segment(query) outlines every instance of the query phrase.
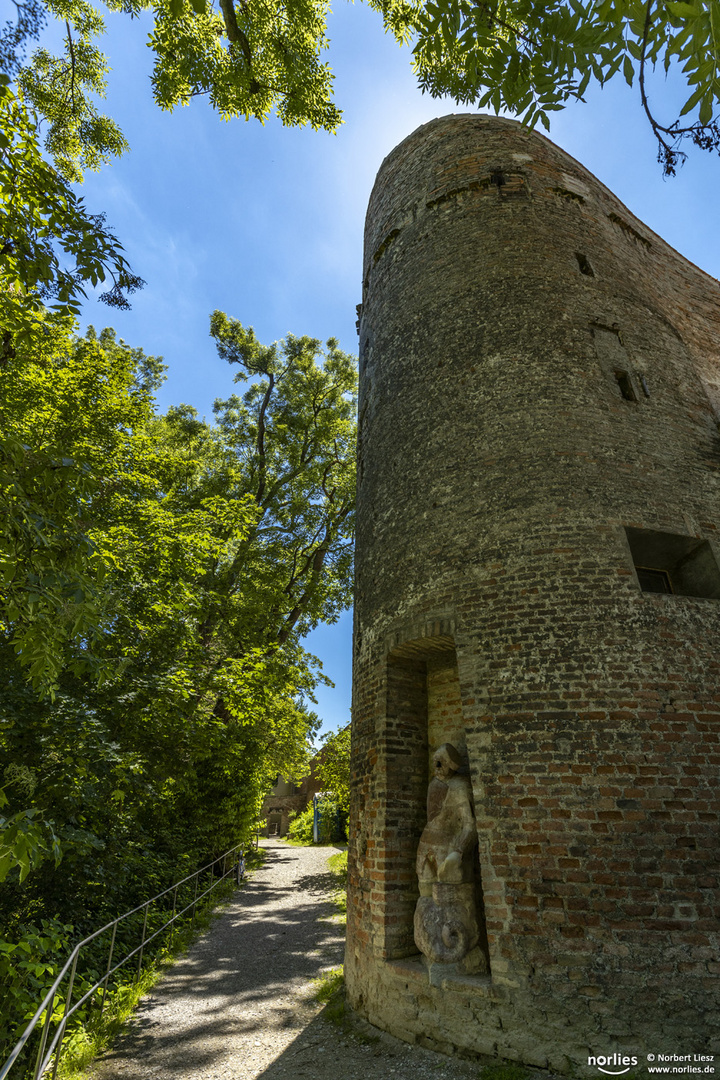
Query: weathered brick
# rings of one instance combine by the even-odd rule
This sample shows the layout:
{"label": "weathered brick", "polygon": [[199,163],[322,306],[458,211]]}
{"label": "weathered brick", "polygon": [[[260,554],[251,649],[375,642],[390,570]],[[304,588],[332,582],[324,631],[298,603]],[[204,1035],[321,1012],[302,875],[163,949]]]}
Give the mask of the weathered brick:
{"label": "weathered brick", "polygon": [[[654,1053],[671,1041],[700,1050],[718,1033],[717,770],[720,760],[720,600],[641,592],[625,529],[655,530],[716,545],[720,520],[720,287],[645,227],[586,170],[542,137],[505,120],[463,115],[430,122],[403,142],[383,163],[368,209],[360,337],[361,367],[352,801],[346,978],[351,1003],[379,1026],[438,1047],[485,1054],[502,1030],[502,1055],[532,1064],[545,1057],[564,1070],[585,1065],[590,1034],[602,1031],[603,1043]],[[413,944],[414,851],[424,823],[429,751],[446,739],[466,754],[475,798],[490,977],[474,983],[430,986]],[[628,378],[635,400],[624,398],[619,373]]]}

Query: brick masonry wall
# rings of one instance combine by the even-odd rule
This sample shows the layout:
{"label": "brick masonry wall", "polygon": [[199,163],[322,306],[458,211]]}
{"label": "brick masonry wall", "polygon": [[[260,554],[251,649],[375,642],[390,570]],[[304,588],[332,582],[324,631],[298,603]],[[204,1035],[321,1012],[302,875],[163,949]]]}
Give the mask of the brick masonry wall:
{"label": "brick masonry wall", "polygon": [[[624,527],[667,531],[716,543],[720,521],[720,287],[651,232],[578,163],[543,138],[510,121],[464,115],[436,120],[413,133],[383,162],[367,217],[362,317],[350,885],[346,974],[351,1004],[381,1027],[434,1046],[571,1069],[593,1053],[719,1050],[718,843],[720,742],[720,600],[641,592]],[[428,751],[436,733],[455,726],[459,704],[473,781],[491,976],[430,987],[412,945],[414,849],[424,822]],[[457,657],[459,703],[444,677],[453,646]],[[615,372],[626,371],[637,400],[624,400]]]}
{"label": "brick masonry wall", "polygon": [[[449,654],[438,653],[434,656],[429,657],[426,663],[426,675],[428,722],[428,737],[429,759],[435,749],[444,743],[448,742],[454,745],[464,758],[467,753],[464,722],[456,656],[453,652]],[[427,770],[430,771],[430,759]]]}

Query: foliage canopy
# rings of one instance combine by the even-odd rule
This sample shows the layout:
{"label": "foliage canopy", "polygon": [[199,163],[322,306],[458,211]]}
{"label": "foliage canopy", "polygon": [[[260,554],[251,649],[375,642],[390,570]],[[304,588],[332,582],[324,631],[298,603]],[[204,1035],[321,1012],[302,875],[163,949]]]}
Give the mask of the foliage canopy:
{"label": "foliage canopy", "polygon": [[[456,0],[368,0],[383,13],[386,24],[400,41],[412,39],[414,65],[421,87],[436,97],[447,93],[457,101],[511,111],[531,127],[540,122],[549,130],[549,115],[573,99],[581,100],[592,80],[603,85],[617,76],[638,87],[641,104],[658,142],[659,160],[670,175],[684,156],[679,145],[687,138],[703,149],[720,149],[720,130],[716,118],[720,95],[720,11],[715,0],[562,0],[504,0],[490,3]],[[680,104],[677,117],[663,123],[655,116],[650,102],[649,77],[658,65],[665,76],[673,68],[680,72],[688,97]]]}
{"label": "foliage canopy", "polygon": [[[217,402],[215,423],[205,422],[187,405],[158,414],[151,395],[162,376],[162,362],[118,341],[111,330],[77,339],[50,319],[43,352],[20,348],[0,371],[3,430],[22,450],[13,472],[0,473],[0,496],[9,514],[0,633],[0,809],[0,920],[12,939],[41,940],[40,920],[86,932],[112,917],[248,835],[273,776],[302,772],[317,719],[311,708],[317,663],[302,649],[301,637],[320,620],[333,621],[350,598],[354,493],[355,364],[334,343],[293,337],[267,348],[236,320],[216,311],[211,327],[219,349],[235,368],[245,391]],[[43,510],[40,520],[26,512],[26,497]]]}
{"label": "foliage canopy", "polygon": [[[450,95],[455,101],[512,112],[528,124],[549,126],[549,115],[573,99],[582,99],[591,81],[603,85],[617,76],[638,87],[640,102],[658,142],[660,159],[667,173],[673,173],[684,156],[681,146],[686,139],[705,149],[719,149],[718,105],[720,101],[720,17],[715,0],[447,0],[367,0],[399,42],[412,45],[412,63],[422,89],[434,96]],[[153,91],[160,108],[171,109],[203,94],[224,119],[241,116],[265,121],[274,111],[284,124],[336,131],[342,116],[332,97],[332,71],[320,58],[327,47],[327,0],[216,0],[157,0],[149,43],[155,52]],[[115,121],[97,111],[97,98],[104,93],[107,62],[95,43],[105,24],[88,0],[28,0],[18,8],[18,22],[7,26],[0,48],[9,71],[14,63],[23,100],[47,120],[46,147],[64,178],[79,179],[84,168],[95,168],[127,147]],[[651,73],[657,68],[663,76],[674,70],[686,89],[675,116],[660,120],[652,107]],[[22,45],[37,35],[48,13],[64,22],[64,52],[56,57],[42,47],[24,64],[16,60]],[[108,8],[135,15],[151,5],[145,0],[104,0]]]}
{"label": "foliage canopy", "polygon": [[113,286],[100,297],[113,307],[128,308],[128,295],[144,284],[130,269],[117,239],[105,228],[103,215],[91,215],[63,177],[43,158],[39,148],[37,126],[24,104],[0,83],[0,363],[12,355],[17,345],[28,344],[42,334],[40,325],[46,314],[48,305],[57,316],[77,315],[88,284],[95,286],[111,277]]}
{"label": "foliage canopy", "polygon": [[345,814],[349,813],[350,781],[350,763],[351,733],[350,724],[345,727],[327,735],[324,740],[317,767],[317,774],[324,791],[331,793],[341,813]]}

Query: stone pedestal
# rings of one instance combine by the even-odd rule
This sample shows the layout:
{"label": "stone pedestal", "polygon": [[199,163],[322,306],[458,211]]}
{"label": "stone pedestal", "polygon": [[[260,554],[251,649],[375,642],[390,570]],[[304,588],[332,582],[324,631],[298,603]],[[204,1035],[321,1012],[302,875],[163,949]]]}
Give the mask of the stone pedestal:
{"label": "stone pedestal", "polygon": [[454,883],[434,882],[430,894],[419,896],[414,917],[414,933],[416,946],[427,960],[431,983],[433,979],[433,969],[440,968],[439,976],[450,974],[484,974],[487,970],[486,959],[478,945],[479,933],[476,908],[475,887],[472,882]]}

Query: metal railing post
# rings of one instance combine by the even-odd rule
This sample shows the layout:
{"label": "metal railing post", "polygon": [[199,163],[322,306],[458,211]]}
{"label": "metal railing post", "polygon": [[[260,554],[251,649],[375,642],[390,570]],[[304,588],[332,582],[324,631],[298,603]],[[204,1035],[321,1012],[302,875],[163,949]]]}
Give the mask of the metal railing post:
{"label": "metal railing post", "polygon": [[45,1023],[36,1061],[35,1067],[33,1075],[33,1080],[38,1080],[39,1072],[43,1058],[48,1035],[54,1009],[55,999],[54,994],[45,1015]]}
{"label": "metal railing post", "polygon": [[170,941],[170,946],[172,949],[172,945],[174,938],[174,923],[176,911],[177,899],[177,892],[178,886],[176,885],[174,889],[173,896],[173,905],[171,921],[170,928],[171,928]]}
{"label": "metal railing post", "polygon": [[70,973],[67,995],[62,1019],[57,1037],[57,1048],[56,1048],[52,1074],[52,1080],[55,1080],[62,1052],[62,1046],[68,1013],[70,1008],[78,957],[80,950],[78,949],[73,961]]}
{"label": "metal railing post", "polygon": [[196,907],[198,888],[199,875],[200,871],[198,871],[195,876],[195,884],[193,901],[192,912],[192,922],[191,924],[194,929],[195,918],[196,916]]}
{"label": "metal railing post", "polygon": [[145,940],[150,900],[145,903],[145,909],[143,927],[141,943],[138,962],[137,979],[139,982],[142,966],[142,962]]}
{"label": "metal railing post", "polygon": [[113,927],[105,978],[103,984],[103,992],[100,1010],[100,1015],[102,1015],[106,999],[109,976],[111,968],[117,929],[118,921],[116,920]]}

